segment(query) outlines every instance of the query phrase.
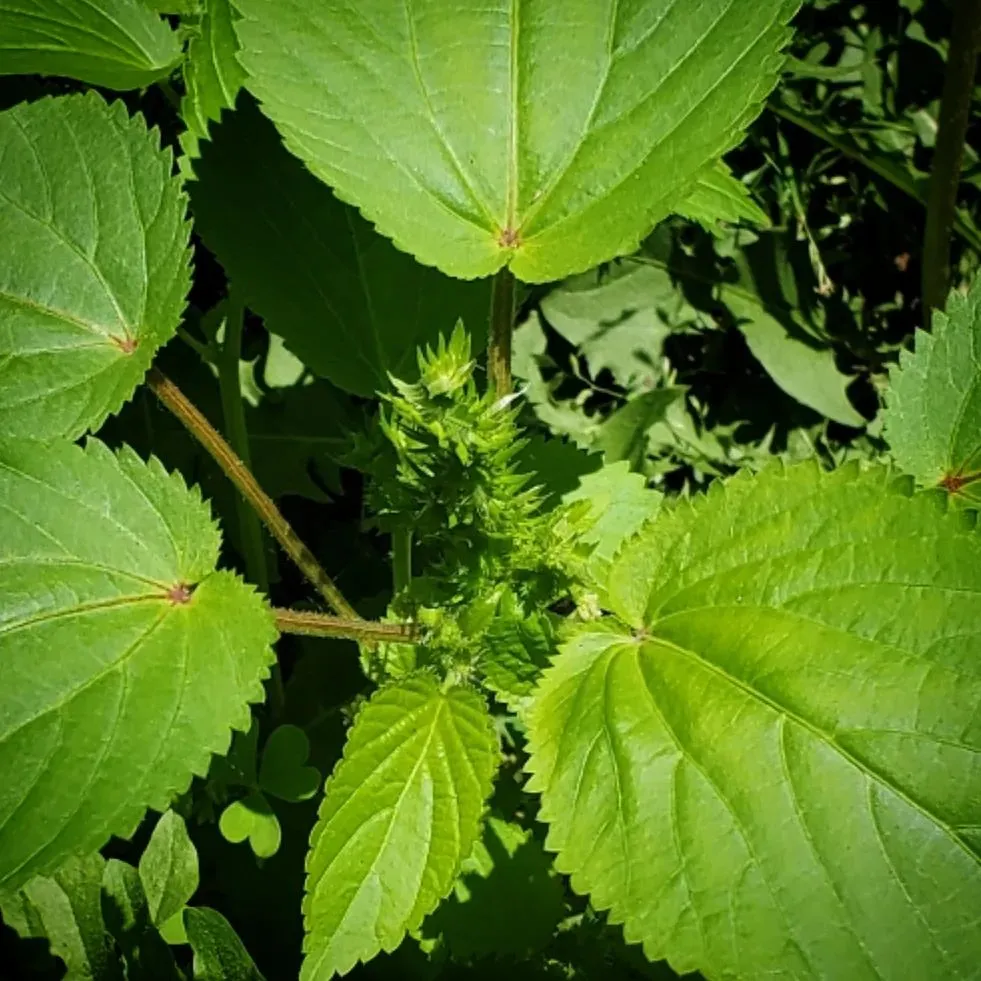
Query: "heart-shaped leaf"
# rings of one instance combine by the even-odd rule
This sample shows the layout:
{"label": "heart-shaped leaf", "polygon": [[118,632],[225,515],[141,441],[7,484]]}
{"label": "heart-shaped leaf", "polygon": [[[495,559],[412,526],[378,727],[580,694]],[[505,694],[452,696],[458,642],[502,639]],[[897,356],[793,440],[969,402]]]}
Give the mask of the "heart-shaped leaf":
{"label": "heart-shaped leaf", "polygon": [[321,777],[318,769],[306,765],[310,752],[310,741],[303,729],[293,725],[281,725],[271,733],[265,745],[259,775],[259,784],[263,791],[284,800],[297,802],[308,799],[316,793],[320,785]]}
{"label": "heart-shaped leaf", "polygon": [[174,335],[182,314],[189,285],[189,254],[185,196],[172,172],[172,154],[160,150],[158,135],[149,133],[141,116],[130,118],[122,102],[109,105],[91,93],[19,105],[0,114],[0,235],[9,246],[0,251],[0,433],[31,438],[76,437],[99,426],[109,414],[118,411],[140,383],[158,348]]}
{"label": "heart-shaped leaf", "polygon": [[789,20],[799,0],[778,0],[622,3],[618,0],[501,0],[448,6],[440,0],[408,0],[404,3],[311,3],[307,0],[237,0],[244,19],[238,26],[247,81],[295,154],[400,247],[451,274],[466,278],[488,275],[507,264],[519,278],[530,281],[553,280],[633,250],[653,226],[690,195],[699,176],[737,142],[777,80]]}
{"label": "heart-shaped leaf", "polygon": [[240,843],[248,839],[254,854],[260,858],[268,858],[276,854],[280,846],[282,836],[281,829],[277,816],[262,793],[255,791],[243,799],[232,803],[223,811],[219,821],[219,827],[223,836],[232,843]]}
{"label": "heart-shaped leaf", "polygon": [[206,773],[212,754],[227,751],[233,728],[246,729],[250,722],[249,702],[261,701],[276,634],[271,612],[254,591],[230,572],[215,571],[220,534],[200,496],[153,460],[147,465],[126,448],[117,455],[92,440],[84,450],[73,444],[0,443],[0,887],[10,889],[59,865],[67,855],[98,849],[111,834],[131,835],[148,807],[163,811],[194,775]]}

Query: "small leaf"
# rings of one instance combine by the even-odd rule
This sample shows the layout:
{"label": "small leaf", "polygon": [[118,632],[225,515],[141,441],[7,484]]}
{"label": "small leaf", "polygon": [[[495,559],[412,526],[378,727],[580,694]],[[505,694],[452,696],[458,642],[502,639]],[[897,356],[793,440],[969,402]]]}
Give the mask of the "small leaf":
{"label": "small leaf", "polygon": [[0,0],[0,48],[3,52],[0,74],[34,74],[66,76],[107,88],[120,90],[141,88],[171,73],[182,57],[178,36],[140,0]]}
{"label": "small leaf", "polygon": [[484,343],[490,296],[488,283],[460,283],[419,265],[382,237],[351,208],[343,204],[284,149],[274,127],[259,112],[252,100],[242,97],[235,112],[224,116],[195,166],[197,181],[188,185],[197,228],[252,308],[308,367],[344,390],[368,397],[389,387],[389,374],[412,381],[417,376],[415,348],[435,341],[462,317],[479,351]]}
{"label": "small leaf", "polygon": [[425,921],[422,931],[425,937],[440,937],[455,958],[527,958],[547,945],[564,912],[564,889],[561,878],[554,871],[551,860],[535,837],[517,824],[492,815],[486,822],[483,834],[464,863],[450,899]]}
{"label": "small leaf", "polygon": [[625,5],[614,0],[544,0],[530,7],[512,0],[444,7],[433,3],[381,4],[368,10],[344,4],[309,5],[308,0],[237,0],[244,17],[238,28],[249,85],[296,155],[401,248],[452,275],[467,278],[487,276],[508,263],[520,280],[552,281],[632,251],[654,226],[690,194],[696,176],[736,143],[776,83],[797,0],[704,0],[696,4],[659,2]]}
{"label": "small leaf", "polygon": [[315,795],[320,786],[321,776],[316,768],[306,765],[310,752],[310,743],[303,729],[293,725],[283,725],[276,728],[270,735],[265,745],[259,775],[259,785],[266,792],[283,800],[296,802],[308,799]]}
{"label": "small leaf", "polygon": [[443,692],[433,676],[420,672],[379,690],[361,711],[351,729],[344,756],[329,781],[311,839],[304,906],[306,932],[301,981],[322,981],[384,951],[393,951],[451,889],[463,861],[478,836],[481,814],[498,761],[497,741],[485,703],[473,690],[458,687]]}
{"label": "small leaf", "polygon": [[208,138],[210,125],[221,117],[222,111],[233,107],[246,75],[236,59],[238,47],[234,26],[238,16],[230,0],[204,0],[198,31],[190,39],[183,69],[186,93],[181,103],[181,115],[187,128],[180,138],[182,150],[181,167],[187,177],[192,176],[192,163],[199,155],[199,143]]}
{"label": "small leaf", "polygon": [[175,811],[169,810],[157,822],[150,840],[139,862],[139,874],[147,899],[150,918],[155,925],[161,925],[181,910],[191,899],[199,885],[198,859],[196,850],[188,835],[184,821]]}
{"label": "small leaf", "polygon": [[124,405],[141,381],[158,348],[173,336],[182,315],[189,286],[189,228],[185,217],[186,201],[177,179],[171,176],[171,152],[160,150],[158,136],[147,132],[142,116],[130,118],[122,102],[110,105],[91,93],[18,105],[0,114],[0,187],[0,224],[6,241],[18,244],[0,254],[0,433],[31,438],[75,437],[95,428]]}
{"label": "small leaf", "polygon": [[225,918],[215,910],[204,907],[189,907],[184,913],[187,936],[194,952],[193,967],[193,981],[265,981],[235,931]]}
{"label": "small leaf", "polygon": [[60,864],[66,856],[100,847],[111,834],[130,836],[148,807],[163,811],[195,774],[205,774],[212,754],[227,751],[232,729],[249,727],[249,703],[261,700],[276,634],[270,611],[251,589],[230,572],[215,572],[219,535],[204,502],[154,460],[146,465],[125,447],[117,456],[92,439],[85,449],[69,444],[0,443],[0,885],[9,889]]}
{"label": "small leaf", "polygon": [[639,470],[647,454],[650,430],[665,419],[667,413],[673,404],[683,397],[685,389],[678,387],[669,387],[646,392],[636,397],[610,415],[596,430],[592,445],[603,452],[607,464],[623,461],[627,461],[632,469]]}
{"label": "small leaf", "polygon": [[745,184],[735,178],[725,164],[719,161],[702,172],[689,196],[677,209],[678,213],[709,228],[718,222],[736,223],[742,221],[765,227],[770,225],[768,217],[754,200]]}
{"label": "small leaf", "polygon": [[243,799],[232,803],[223,812],[219,821],[219,827],[222,834],[228,841],[236,844],[248,840],[254,854],[259,858],[270,858],[278,852],[283,837],[279,820],[263,793],[253,792]]}
{"label": "small leaf", "polygon": [[808,464],[738,476],[693,502],[680,501],[633,537],[613,562],[608,591],[616,617],[582,627],[546,672],[529,716],[532,780],[560,869],[653,960],[667,958],[678,974],[698,969],[708,977],[840,978],[897,981],[915,977],[975,978],[981,950],[975,912],[981,907],[981,658],[981,538],[966,515],[946,514],[938,495],[910,495],[888,470],[849,467],[828,475]]}
{"label": "small leaf", "polygon": [[945,312],[934,311],[932,333],[917,330],[915,353],[902,352],[899,369],[892,371],[884,416],[886,438],[899,465],[924,485],[942,485],[948,492],[975,504],[981,503],[981,277],[977,277],[968,295],[952,292]]}
{"label": "small leaf", "polygon": [[52,953],[66,964],[68,981],[122,981],[122,971],[112,949],[112,942],[103,920],[101,902],[101,885],[105,861],[99,854],[70,858],[51,876],[36,876],[16,894],[4,899],[2,906],[3,920],[25,938],[40,938],[48,940]]}
{"label": "small leaf", "polygon": [[106,864],[102,880],[102,909],[106,924],[120,951],[125,963],[127,981],[179,981],[180,977],[166,941],[152,923],[146,897],[138,870],[121,860],[109,859]]}
{"label": "small leaf", "polygon": [[555,649],[555,633],[547,616],[539,613],[526,617],[497,614],[484,633],[478,666],[486,686],[498,696],[504,704],[519,714],[524,710],[542,672],[546,668]]}

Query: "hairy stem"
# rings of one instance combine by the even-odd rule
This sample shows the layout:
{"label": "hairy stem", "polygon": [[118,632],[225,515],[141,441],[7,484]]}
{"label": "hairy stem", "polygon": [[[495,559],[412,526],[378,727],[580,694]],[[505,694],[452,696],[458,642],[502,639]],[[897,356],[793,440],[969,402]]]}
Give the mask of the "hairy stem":
{"label": "hairy stem", "polygon": [[516,280],[506,266],[497,272],[493,280],[492,289],[489,342],[488,347],[488,373],[490,384],[498,396],[509,395],[512,390],[511,357],[512,349],[512,336],[514,323],[516,302]]}
{"label": "hairy stem", "polygon": [[214,459],[259,516],[270,532],[307,578],[336,612],[352,620],[362,619],[342,594],[307,546],[302,542],[273,501],[262,489],[251,472],[223,438],[171,380],[156,368],[151,368],[147,376],[147,383],[159,400],[173,413]]}
{"label": "hairy stem", "polygon": [[[242,335],[245,315],[244,305],[235,298],[230,296],[226,314],[224,334],[217,363],[219,384],[226,435],[231,448],[246,467],[251,469],[251,457],[239,374]],[[251,508],[243,496],[236,498],[238,520],[242,537],[248,576],[263,592],[268,592],[268,575],[262,526],[256,511]]]}
{"label": "hairy stem", "polygon": [[413,643],[417,637],[416,625],[409,623],[386,623],[361,619],[355,620],[312,612],[277,609],[273,610],[277,627],[283,633],[288,633],[346,639],[364,642],[396,642]]}
{"label": "hairy stem", "polygon": [[944,307],[949,289],[951,236],[956,213],[957,200],[979,48],[981,44],[981,0],[955,0],[953,23],[930,182],[923,259],[923,304],[928,316],[931,310]]}

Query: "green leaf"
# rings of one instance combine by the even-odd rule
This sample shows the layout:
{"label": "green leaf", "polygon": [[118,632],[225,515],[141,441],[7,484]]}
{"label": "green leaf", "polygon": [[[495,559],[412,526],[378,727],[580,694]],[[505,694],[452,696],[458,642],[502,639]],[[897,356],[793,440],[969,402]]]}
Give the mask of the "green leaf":
{"label": "green leaf", "polygon": [[575,490],[565,495],[563,501],[569,503],[582,500],[590,501],[593,523],[582,537],[583,542],[593,547],[586,567],[600,591],[600,601],[606,603],[605,589],[613,559],[627,541],[658,513],[664,495],[647,487],[644,477],[631,471],[628,460],[606,465],[595,473],[584,476]]}
{"label": "green leaf", "polygon": [[678,213],[709,228],[721,221],[733,224],[742,221],[765,227],[771,225],[768,216],[753,199],[747,186],[734,177],[724,162],[718,161],[700,175],[690,196],[676,208]]}
{"label": "green leaf", "polygon": [[91,93],[19,105],[0,114],[0,227],[4,241],[18,243],[0,256],[0,433],[33,438],[76,437],[99,426],[109,414],[118,411],[140,383],[158,348],[173,336],[182,315],[189,286],[189,228],[185,216],[186,200],[171,172],[172,156],[146,128],[142,117],[129,117],[122,102],[108,106],[97,94]]}
{"label": "green leaf", "polygon": [[114,955],[111,938],[106,930],[101,907],[101,885],[105,861],[97,853],[81,857],[72,857],[50,876],[36,876],[16,894],[4,900],[2,906],[4,921],[25,938],[39,938],[48,940],[52,952],[66,964],[66,981],[113,981],[122,978],[122,971]]}
{"label": "green leaf", "polygon": [[127,863],[110,858],[106,863],[102,881],[102,909],[107,927],[119,948],[125,964],[127,981],[180,981],[180,977],[167,943],[152,923],[147,900],[138,870]]}
{"label": "green leaf", "polygon": [[981,953],[976,911],[981,907],[981,659],[981,539],[966,515],[946,514],[937,495],[910,496],[888,470],[847,468],[828,475],[806,464],[739,476],[692,503],[681,501],[632,540],[614,562],[608,590],[617,618],[582,627],[545,674],[530,715],[531,766],[558,867],[652,959],[667,958],[678,973],[699,969],[708,977],[796,977],[891,981],[915,977],[974,978]]}
{"label": "green leaf", "polygon": [[204,502],[154,460],[146,465],[125,447],[117,456],[92,440],[84,450],[72,444],[0,443],[0,887],[10,889],[60,864],[66,856],[99,848],[111,834],[130,836],[148,807],[163,811],[195,774],[205,774],[212,754],[227,751],[232,730],[250,726],[249,702],[261,700],[276,634],[270,610],[250,588],[229,572],[215,571],[219,534]]}
{"label": "green leaf", "polygon": [[556,645],[555,632],[547,616],[539,612],[526,617],[498,612],[484,633],[478,666],[486,686],[498,696],[504,704],[519,714],[524,710],[543,670],[547,667]]}
{"label": "green leaf", "polygon": [[479,351],[483,346],[490,300],[489,284],[460,283],[419,265],[378,234],[353,209],[341,203],[283,148],[274,127],[264,119],[250,100],[242,98],[237,109],[213,129],[213,142],[204,146],[195,169],[199,180],[189,186],[197,231],[218,257],[249,305],[306,365],[341,388],[366,397],[389,387],[389,373],[409,381],[417,377],[416,348],[435,341],[462,317]]}
{"label": "green leaf", "polygon": [[633,469],[640,470],[648,451],[650,430],[665,419],[667,413],[673,404],[683,397],[685,389],[678,387],[669,387],[646,392],[636,397],[610,415],[596,430],[592,445],[603,452],[604,458],[608,464],[626,460]]}
{"label": "green leaf", "polygon": [[595,270],[569,280],[547,295],[540,306],[550,325],[572,344],[579,348],[588,361],[591,374],[595,377],[604,369],[608,369],[618,384],[626,388],[649,388],[663,377],[663,344],[671,329],[668,312],[676,310],[683,302],[668,273],[651,265],[623,264],[607,273]]}
{"label": "green leaf", "polygon": [[181,60],[181,47],[177,35],[140,0],[0,0],[0,74],[33,74],[66,76],[111,89],[121,90],[141,88],[171,73]]}
{"label": "green leaf", "polygon": [[183,818],[172,810],[167,810],[157,823],[150,840],[139,862],[139,874],[147,899],[150,918],[154,924],[160,926],[181,910],[189,902],[199,885],[198,856],[188,834]]}
{"label": "green leaf", "polygon": [[433,676],[421,672],[379,690],[359,713],[349,736],[342,761],[330,779],[311,839],[304,910],[306,932],[301,981],[317,981],[348,972],[356,963],[395,948],[448,893],[479,832],[481,815],[498,762],[497,741],[484,700],[471,689],[458,687],[443,691]]}
{"label": "green leaf", "polygon": [[264,981],[262,976],[233,928],[223,916],[215,910],[204,907],[192,907],[185,910],[184,917],[188,938],[194,952],[193,969],[194,981]]}
{"label": "green leaf", "polygon": [[304,730],[294,725],[283,725],[276,728],[270,735],[264,747],[259,774],[259,784],[264,791],[283,800],[294,802],[306,800],[314,796],[319,788],[321,779],[319,771],[314,767],[306,765],[310,752],[310,742]]}
{"label": "green leaf", "polygon": [[916,331],[915,353],[902,352],[899,369],[892,371],[884,416],[885,436],[900,467],[925,485],[941,485],[949,492],[975,504],[981,503],[981,277],[976,278],[968,296],[952,292],[945,312],[933,312],[932,333]]}
{"label": "green leaf", "polygon": [[180,164],[186,176],[192,176],[192,161],[199,157],[199,142],[208,138],[210,125],[220,118],[223,110],[232,108],[245,79],[245,73],[235,57],[239,48],[234,26],[238,16],[230,0],[204,0],[198,32],[191,37],[184,66],[185,95],[181,103],[181,115],[187,128],[179,140],[184,154]]}
{"label": "green leaf", "polygon": [[489,275],[507,263],[521,280],[551,281],[632,251],[653,227],[691,193],[696,175],[736,144],[777,80],[796,0],[705,0],[697,5],[666,0],[626,6],[616,0],[544,0],[532,7],[510,0],[448,8],[433,1],[360,7],[324,4],[312,8],[307,0],[240,0],[242,56],[251,88],[282,132],[291,151],[403,249],[450,274],[466,278]]}
{"label": "green leaf", "polygon": [[259,858],[269,858],[277,853],[282,841],[282,831],[278,818],[263,793],[256,791],[246,797],[231,804],[223,811],[219,821],[219,827],[223,837],[230,842],[237,844],[248,840],[254,854]]}
{"label": "green leaf", "polygon": [[483,834],[464,863],[450,899],[425,921],[422,932],[425,937],[440,937],[454,958],[526,958],[547,945],[564,912],[564,886],[552,867],[551,859],[534,836],[519,825],[491,815],[486,822]]}

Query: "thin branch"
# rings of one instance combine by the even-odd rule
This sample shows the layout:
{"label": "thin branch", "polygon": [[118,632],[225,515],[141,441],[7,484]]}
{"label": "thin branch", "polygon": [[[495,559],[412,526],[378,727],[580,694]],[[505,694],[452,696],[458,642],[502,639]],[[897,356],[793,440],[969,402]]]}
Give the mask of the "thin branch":
{"label": "thin branch", "polygon": [[976,65],[981,39],[981,0],[956,0],[953,23],[930,182],[922,271],[923,305],[928,315],[934,309],[943,308],[949,291],[951,236],[957,209],[957,200],[976,72]]}
{"label": "thin branch", "polygon": [[156,368],[151,368],[147,376],[147,384],[162,403],[173,413],[214,459],[257,513],[270,532],[309,580],[337,613],[352,620],[362,619],[342,594],[307,546],[302,542],[273,501],[262,489],[251,472],[223,438],[171,380]]}
{"label": "thin branch", "polygon": [[502,267],[494,277],[492,287],[490,330],[488,349],[488,374],[491,386],[498,396],[510,395],[512,389],[511,358],[512,350],[512,336],[514,323],[516,302],[516,280],[507,267]]}
{"label": "thin branch", "polygon": [[273,610],[279,632],[346,639],[364,642],[389,642],[414,643],[418,637],[415,625],[410,623],[387,623],[375,621],[354,620],[313,612],[297,611],[277,608]]}

